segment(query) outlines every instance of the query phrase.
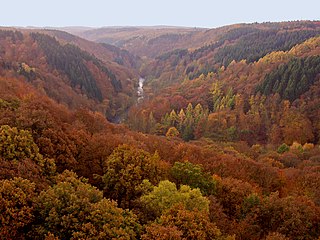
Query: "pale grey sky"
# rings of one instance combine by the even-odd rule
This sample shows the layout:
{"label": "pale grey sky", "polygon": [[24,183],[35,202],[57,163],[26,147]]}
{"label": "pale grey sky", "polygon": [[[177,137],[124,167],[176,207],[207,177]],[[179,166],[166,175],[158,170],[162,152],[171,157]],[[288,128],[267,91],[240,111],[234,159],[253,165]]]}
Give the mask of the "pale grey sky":
{"label": "pale grey sky", "polygon": [[216,27],[236,23],[243,23],[273,21],[306,20],[320,20],[320,0],[302,0],[304,1],[288,0],[210,0],[160,0],[156,1],[150,0],[55,0],[48,1],[44,0],[3,0],[1,3],[0,26],[37,26],[41,27],[48,26],[58,27],[67,26],[90,26],[94,27],[111,26],[144,26],[165,25],[199,27]]}

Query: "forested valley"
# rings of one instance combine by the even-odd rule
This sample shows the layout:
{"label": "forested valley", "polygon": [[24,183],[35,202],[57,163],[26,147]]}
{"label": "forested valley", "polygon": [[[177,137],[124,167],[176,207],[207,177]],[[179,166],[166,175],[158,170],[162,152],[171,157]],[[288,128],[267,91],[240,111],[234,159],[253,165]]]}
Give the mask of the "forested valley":
{"label": "forested valley", "polygon": [[320,21],[295,21],[294,22],[239,24],[213,29],[175,28],[106,28],[78,31],[55,29],[0,28],[0,239],[41,239],[48,240],[77,239],[149,239],[286,240],[320,240]]}

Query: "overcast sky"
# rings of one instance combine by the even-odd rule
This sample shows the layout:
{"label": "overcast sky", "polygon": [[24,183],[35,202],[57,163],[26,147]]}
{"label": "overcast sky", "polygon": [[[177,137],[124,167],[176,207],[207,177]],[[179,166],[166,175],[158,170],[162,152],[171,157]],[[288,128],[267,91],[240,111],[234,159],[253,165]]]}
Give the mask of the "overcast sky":
{"label": "overcast sky", "polygon": [[41,27],[50,26],[56,27],[69,26],[90,26],[94,27],[111,26],[144,26],[165,25],[199,27],[216,27],[236,23],[246,23],[272,21],[307,20],[320,20],[320,0],[220,0],[156,0],[73,0],[53,0],[49,1],[43,0],[3,0],[1,3],[0,26],[37,26]]}

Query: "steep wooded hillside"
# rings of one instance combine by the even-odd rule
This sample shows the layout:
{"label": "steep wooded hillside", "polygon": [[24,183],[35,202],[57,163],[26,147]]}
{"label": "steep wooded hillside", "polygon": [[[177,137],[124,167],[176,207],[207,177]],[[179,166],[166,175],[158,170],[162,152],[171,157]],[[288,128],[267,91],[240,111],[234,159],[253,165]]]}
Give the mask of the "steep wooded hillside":
{"label": "steep wooded hillside", "polygon": [[84,107],[103,112],[110,120],[125,111],[129,106],[135,102],[135,82],[138,78],[137,69],[135,65],[139,63],[139,59],[134,57],[125,51],[112,46],[97,44],[83,40],[69,34],[56,31],[4,30],[0,30],[1,51],[0,55],[1,63],[1,75],[6,76],[21,77],[30,82],[56,101],[63,103],[72,108]]}
{"label": "steep wooded hillside", "polygon": [[[318,143],[320,134],[317,117],[320,113],[317,107],[319,103],[317,95],[319,84],[319,56],[320,52],[319,37],[308,37],[318,34],[318,30],[312,31],[297,30],[277,35],[291,35],[287,38],[292,48],[286,51],[278,51],[277,47],[253,62],[249,58],[238,61],[233,59],[231,63],[225,66],[220,62],[215,62],[215,55],[221,48],[201,57],[203,62],[195,61],[188,66],[186,59],[190,59],[189,51],[175,50],[171,56],[157,59],[153,73],[159,74],[159,78],[150,78],[146,83],[145,90],[147,94],[147,100],[140,106],[131,109],[129,116],[129,123],[135,128],[146,131],[165,135],[172,126],[179,131],[175,134],[186,140],[197,139],[205,136],[215,140],[230,141],[244,140],[251,144],[257,142],[278,144],[283,141],[290,145],[293,141]],[[298,45],[292,43],[298,43],[305,38],[309,38]],[[252,56],[247,51],[245,56]],[[195,74],[200,69],[206,69]],[[301,36],[293,39],[292,36]],[[258,50],[253,52],[260,54]]]}
{"label": "steep wooded hillside", "polygon": [[181,48],[157,56],[154,61],[149,64],[142,69],[142,74],[146,76],[157,85],[156,89],[163,86],[182,81],[187,78],[191,80],[198,77],[202,74],[207,74],[210,72],[217,72],[221,66],[227,67],[233,61],[237,62],[244,60],[248,63],[257,61],[269,53],[276,51],[288,51],[294,46],[303,42],[310,38],[320,34],[320,28],[318,22],[302,23],[296,23],[270,24],[259,24],[232,26],[234,28],[217,31],[217,37],[213,38],[207,32],[208,38],[214,40],[208,44],[204,44],[199,48],[195,49]]}
{"label": "steep wooded hillside", "polygon": [[106,64],[113,68],[119,70],[113,70],[119,72],[119,73],[124,72],[128,75],[132,70],[136,74],[142,62],[138,57],[123,49],[121,49],[113,45],[102,43],[101,44],[90,41],[84,39],[68,33],[63,31],[53,30],[39,30],[40,33],[44,33],[48,35],[53,36],[63,42],[73,44],[79,47],[83,50],[94,55],[101,60]]}

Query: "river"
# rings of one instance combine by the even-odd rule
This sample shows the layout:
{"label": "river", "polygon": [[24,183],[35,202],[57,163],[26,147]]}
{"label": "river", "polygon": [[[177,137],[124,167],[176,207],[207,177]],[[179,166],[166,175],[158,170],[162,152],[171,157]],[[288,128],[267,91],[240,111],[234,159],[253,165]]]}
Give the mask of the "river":
{"label": "river", "polygon": [[143,88],[145,80],[144,78],[140,77],[139,80],[137,91],[138,98],[137,101],[139,103],[143,100],[144,96],[144,92]]}
{"label": "river", "polygon": [[[128,115],[128,112],[130,107],[129,107],[122,112],[123,113],[117,113],[119,114],[107,119],[111,122],[116,123],[118,124],[121,123],[125,121]],[[138,86],[136,91],[137,91],[138,98],[137,99],[137,104],[139,104],[144,98],[144,90],[143,88],[145,80],[144,78],[140,77],[138,82]]]}

